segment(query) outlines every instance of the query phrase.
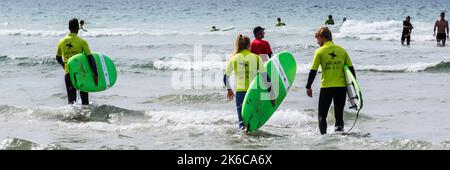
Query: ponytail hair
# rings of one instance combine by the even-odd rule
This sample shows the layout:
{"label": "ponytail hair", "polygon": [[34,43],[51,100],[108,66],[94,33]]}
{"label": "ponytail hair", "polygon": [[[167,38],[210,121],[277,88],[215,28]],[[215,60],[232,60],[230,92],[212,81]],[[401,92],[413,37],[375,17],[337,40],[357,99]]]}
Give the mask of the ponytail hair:
{"label": "ponytail hair", "polygon": [[250,38],[244,35],[240,34],[239,34],[236,39],[235,46],[235,48],[231,56],[233,56],[238,53],[244,50],[248,49],[248,48],[250,44]]}

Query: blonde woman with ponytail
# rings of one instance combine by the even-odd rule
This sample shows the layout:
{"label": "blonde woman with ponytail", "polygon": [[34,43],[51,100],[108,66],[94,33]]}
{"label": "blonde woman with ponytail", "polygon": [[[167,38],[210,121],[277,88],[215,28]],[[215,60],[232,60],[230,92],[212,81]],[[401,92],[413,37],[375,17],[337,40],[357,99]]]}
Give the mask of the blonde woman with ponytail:
{"label": "blonde woman with ponytail", "polygon": [[[238,117],[238,126],[240,130],[246,130],[244,123],[242,119],[242,104],[246,93],[248,89],[249,85],[256,76],[257,73],[262,74],[265,83],[268,84],[267,73],[265,67],[263,66],[263,62],[259,56],[250,52],[250,40],[247,36],[239,34],[236,39],[235,44],[235,48],[227,64],[224,77],[224,83],[228,91],[227,96],[228,100],[233,100],[236,96],[236,105]],[[233,91],[230,84],[230,76],[234,71],[236,78],[236,95]]]}

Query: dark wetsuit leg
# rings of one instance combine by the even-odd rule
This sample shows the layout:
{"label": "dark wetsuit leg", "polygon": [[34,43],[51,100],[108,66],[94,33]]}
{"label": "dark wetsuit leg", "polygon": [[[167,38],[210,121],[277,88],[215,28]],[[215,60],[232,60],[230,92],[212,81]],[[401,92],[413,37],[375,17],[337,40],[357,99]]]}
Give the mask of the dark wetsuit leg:
{"label": "dark wetsuit leg", "polygon": [[321,88],[319,98],[318,119],[319,129],[321,134],[326,134],[327,132],[327,120],[326,120],[329,108],[331,104],[332,100],[332,95],[329,88]]}
{"label": "dark wetsuit leg", "polygon": [[69,75],[68,72],[65,76],[65,81],[67,94],[68,100],[68,104],[74,104],[76,101],[76,90],[73,86],[71,82],[71,80]]}
{"label": "dark wetsuit leg", "polygon": [[343,116],[343,112],[345,104],[346,96],[346,87],[332,87],[330,88],[321,88],[319,99],[319,113],[318,117],[319,123],[319,127],[321,134],[326,134],[327,132],[327,121],[326,121],[329,108],[333,100],[335,111],[335,120],[336,118],[335,126],[343,128],[344,126]]}
{"label": "dark wetsuit leg", "polygon": [[339,127],[343,128],[344,126],[343,116],[344,106],[345,108],[346,92],[347,91],[346,87],[335,87],[337,88],[332,88],[333,94],[333,99],[335,114],[335,118],[336,122],[335,123],[335,127]]}
{"label": "dark wetsuit leg", "polygon": [[[71,81],[70,76],[71,75],[67,74],[65,76],[65,81],[68,98],[68,104],[74,104],[76,101],[77,91],[73,86]],[[88,93],[86,92],[80,92],[80,96],[82,101],[82,105],[88,105],[89,103],[88,97]]]}

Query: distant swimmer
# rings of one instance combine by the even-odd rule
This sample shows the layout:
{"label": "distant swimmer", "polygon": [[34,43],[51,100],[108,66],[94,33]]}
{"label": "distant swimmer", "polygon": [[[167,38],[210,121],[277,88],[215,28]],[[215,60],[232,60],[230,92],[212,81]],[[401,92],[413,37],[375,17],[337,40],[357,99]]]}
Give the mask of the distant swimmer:
{"label": "distant swimmer", "polygon": [[[241,130],[246,130],[242,116],[242,105],[247,91],[249,87],[249,82],[253,81],[257,74],[260,74],[265,84],[270,88],[267,72],[260,57],[249,50],[250,46],[250,38],[246,36],[239,34],[237,37],[235,44],[235,48],[233,53],[228,61],[223,80],[225,85],[227,89],[227,96],[228,100],[232,100],[236,97],[236,107],[238,119],[238,128]],[[236,78],[235,82],[236,88],[234,93],[232,88],[230,84],[230,78],[233,72],[234,72]],[[272,104],[274,104],[275,100],[272,100]]]}
{"label": "distant swimmer", "polygon": [[344,23],[347,19],[345,16],[343,19],[343,21]]}
{"label": "distant swimmer", "polygon": [[80,24],[79,22],[80,26],[80,29],[86,32],[88,31],[84,28],[84,23],[85,25],[84,20],[80,20]]}
{"label": "distant swimmer", "polygon": [[[449,21],[445,20],[445,14],[443,11],[440,15],[440,20],[437,20],[435,23],[434,28],[434,32],[433,36],[436,36],[437,45],[445,46],[446,38],[449,38],[449,27],[448,22]],[[436,28],[437,30],[437,35],[436,32]]]}
{"label": "distant swimmer", "polygon": [[214,26],[213,25],[210,31],[212,32],[217,31],[221,30],[219,29],[218,29]]}
{"label": "distant swimmer", "polygon": [[[98,74],[97,69],[94,58],[91,53],[90,49],[87,42],[83,39],[77,36],[80,28],[79,22],[75,17],[69,21],[69,27],[70,33],[59,41],[57,48],[56,61],[62,66],[65,71],[65,81],[67,93],[68,100],[68,104],[74,104],[76,101],[77,91],[73,85],[70,77],[67,62],[71,57],[80,53],[86,53],[88,60],[90,66],[93,71],[93,77],[95,85],[99,84],[98,83]],[[88,92],[80,92],[80,96],[82,101],[82,105],[89,105],[88,96]]]}
{"label": "distant swimmer", "polygon": [[328,19],[325,23],[327,25],[334,25],[334,21],[331,14],[330,16],[329,14]]}
{"label": "distant swimmer", "polygon": [[408,45],[410,45],[410,40],[411,34],[413,27],[410,21],[410,16],[407,16],[405,20],[403,22],[403,28],[401,40],[401,44],[404,45],[404,42],[406,38],[407,44]]}
{"label": "distant swimmer", "polygon": [[286,26],[286,24],[282,22],[281,23],[281,18],[277,18],[277,22],[275,26],[279,27],[282,26]]}

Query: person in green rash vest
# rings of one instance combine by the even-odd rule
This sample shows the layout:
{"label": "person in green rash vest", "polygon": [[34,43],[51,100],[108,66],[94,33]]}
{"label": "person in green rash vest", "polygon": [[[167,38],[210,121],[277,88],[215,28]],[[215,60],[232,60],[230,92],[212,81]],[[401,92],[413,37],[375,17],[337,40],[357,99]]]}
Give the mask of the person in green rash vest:
{"label": "person in green rash vest", "polygon": [[[67,62],[71,57],[80,53],[84,53],[87,55],[90,67],[93,71],[94,77],[94,81],[97,86],[98,82],[98,74],[96,66],[94,57],[92,55],[87,42],[83,39],[77,36],[80,28],[78,20],[74,18],[69,21],[69,27],[70,33],[65,37],[60,40],[58,44],[56,58],[57,61],[62,67],[65,71],[65,80],[68,99],[68,104],[73,104],[76,102],[77,90],[73,87],[69,73]],[[89,105],[88,96],[88,92],[80,92],[80,96],[82,101],[82,105]]]}
{"label": "person in green rash vest", "polygon": [[286,26],[286,24],[282,22],[281,23],[281,18],[277,18],[277,22],[275,26],[279,27],[282,26]]}
{"label": "person in green rash vest", "polygon": [[[228,61],[223,80],[226,88],[227,88],[227,96],[228,100],[233,100],[236,96],[236,106],[238,117],[238,129],[246,131],[243,119],[242,118],[242,107],[245,96],[250,84],[256,76],[257,74],[261,74],[261,76],[266,86],[266,87],[271,87],[267,72],[262,60],[259,56],[255,54],[250,52],[250,38],[246,36],[239,34],[236,40],[235,49],[231,57]],[[234,71],[236,78],[236,95],[233,91],[230,84],[230,77]],[[275,105],[275,101],[272,92],[271,94],[272,100],[272,104]]]}
{"label": "person in green rash vest", "polygon": [[335,118],[335,132],[342,133],[344,128],[343,113],[346,97],[347,90],[346,85],[346,80],[343,69],[344,65],[347,65],[350,70],[355,77],[356,78],[355,72],[348,54],[345,49],[333,43],[331,31],[326,27],[321,27],[315,36],[320,47],[315,52],[306,87],[307,96],[312,97],[312,91],[311,86],[317,73],[319,66],[322,68],[322,73],[321,86],[319,98],[318,114],[319,128],[322,135],[327,133],[327,114],[332,101],[334,102]]}
{"label": "person in green rash vest", "polygon": [[334,21],[331,14],[330,16],[329,14],[328,19],[327,21],[326,19],[325,25],[334,25]]}
{"label": "person in green rash vest", "polygon": [[212,32],[217,31],[221,30],[219,29],[218,29],[214,26],[213,25],[210,31]]}

